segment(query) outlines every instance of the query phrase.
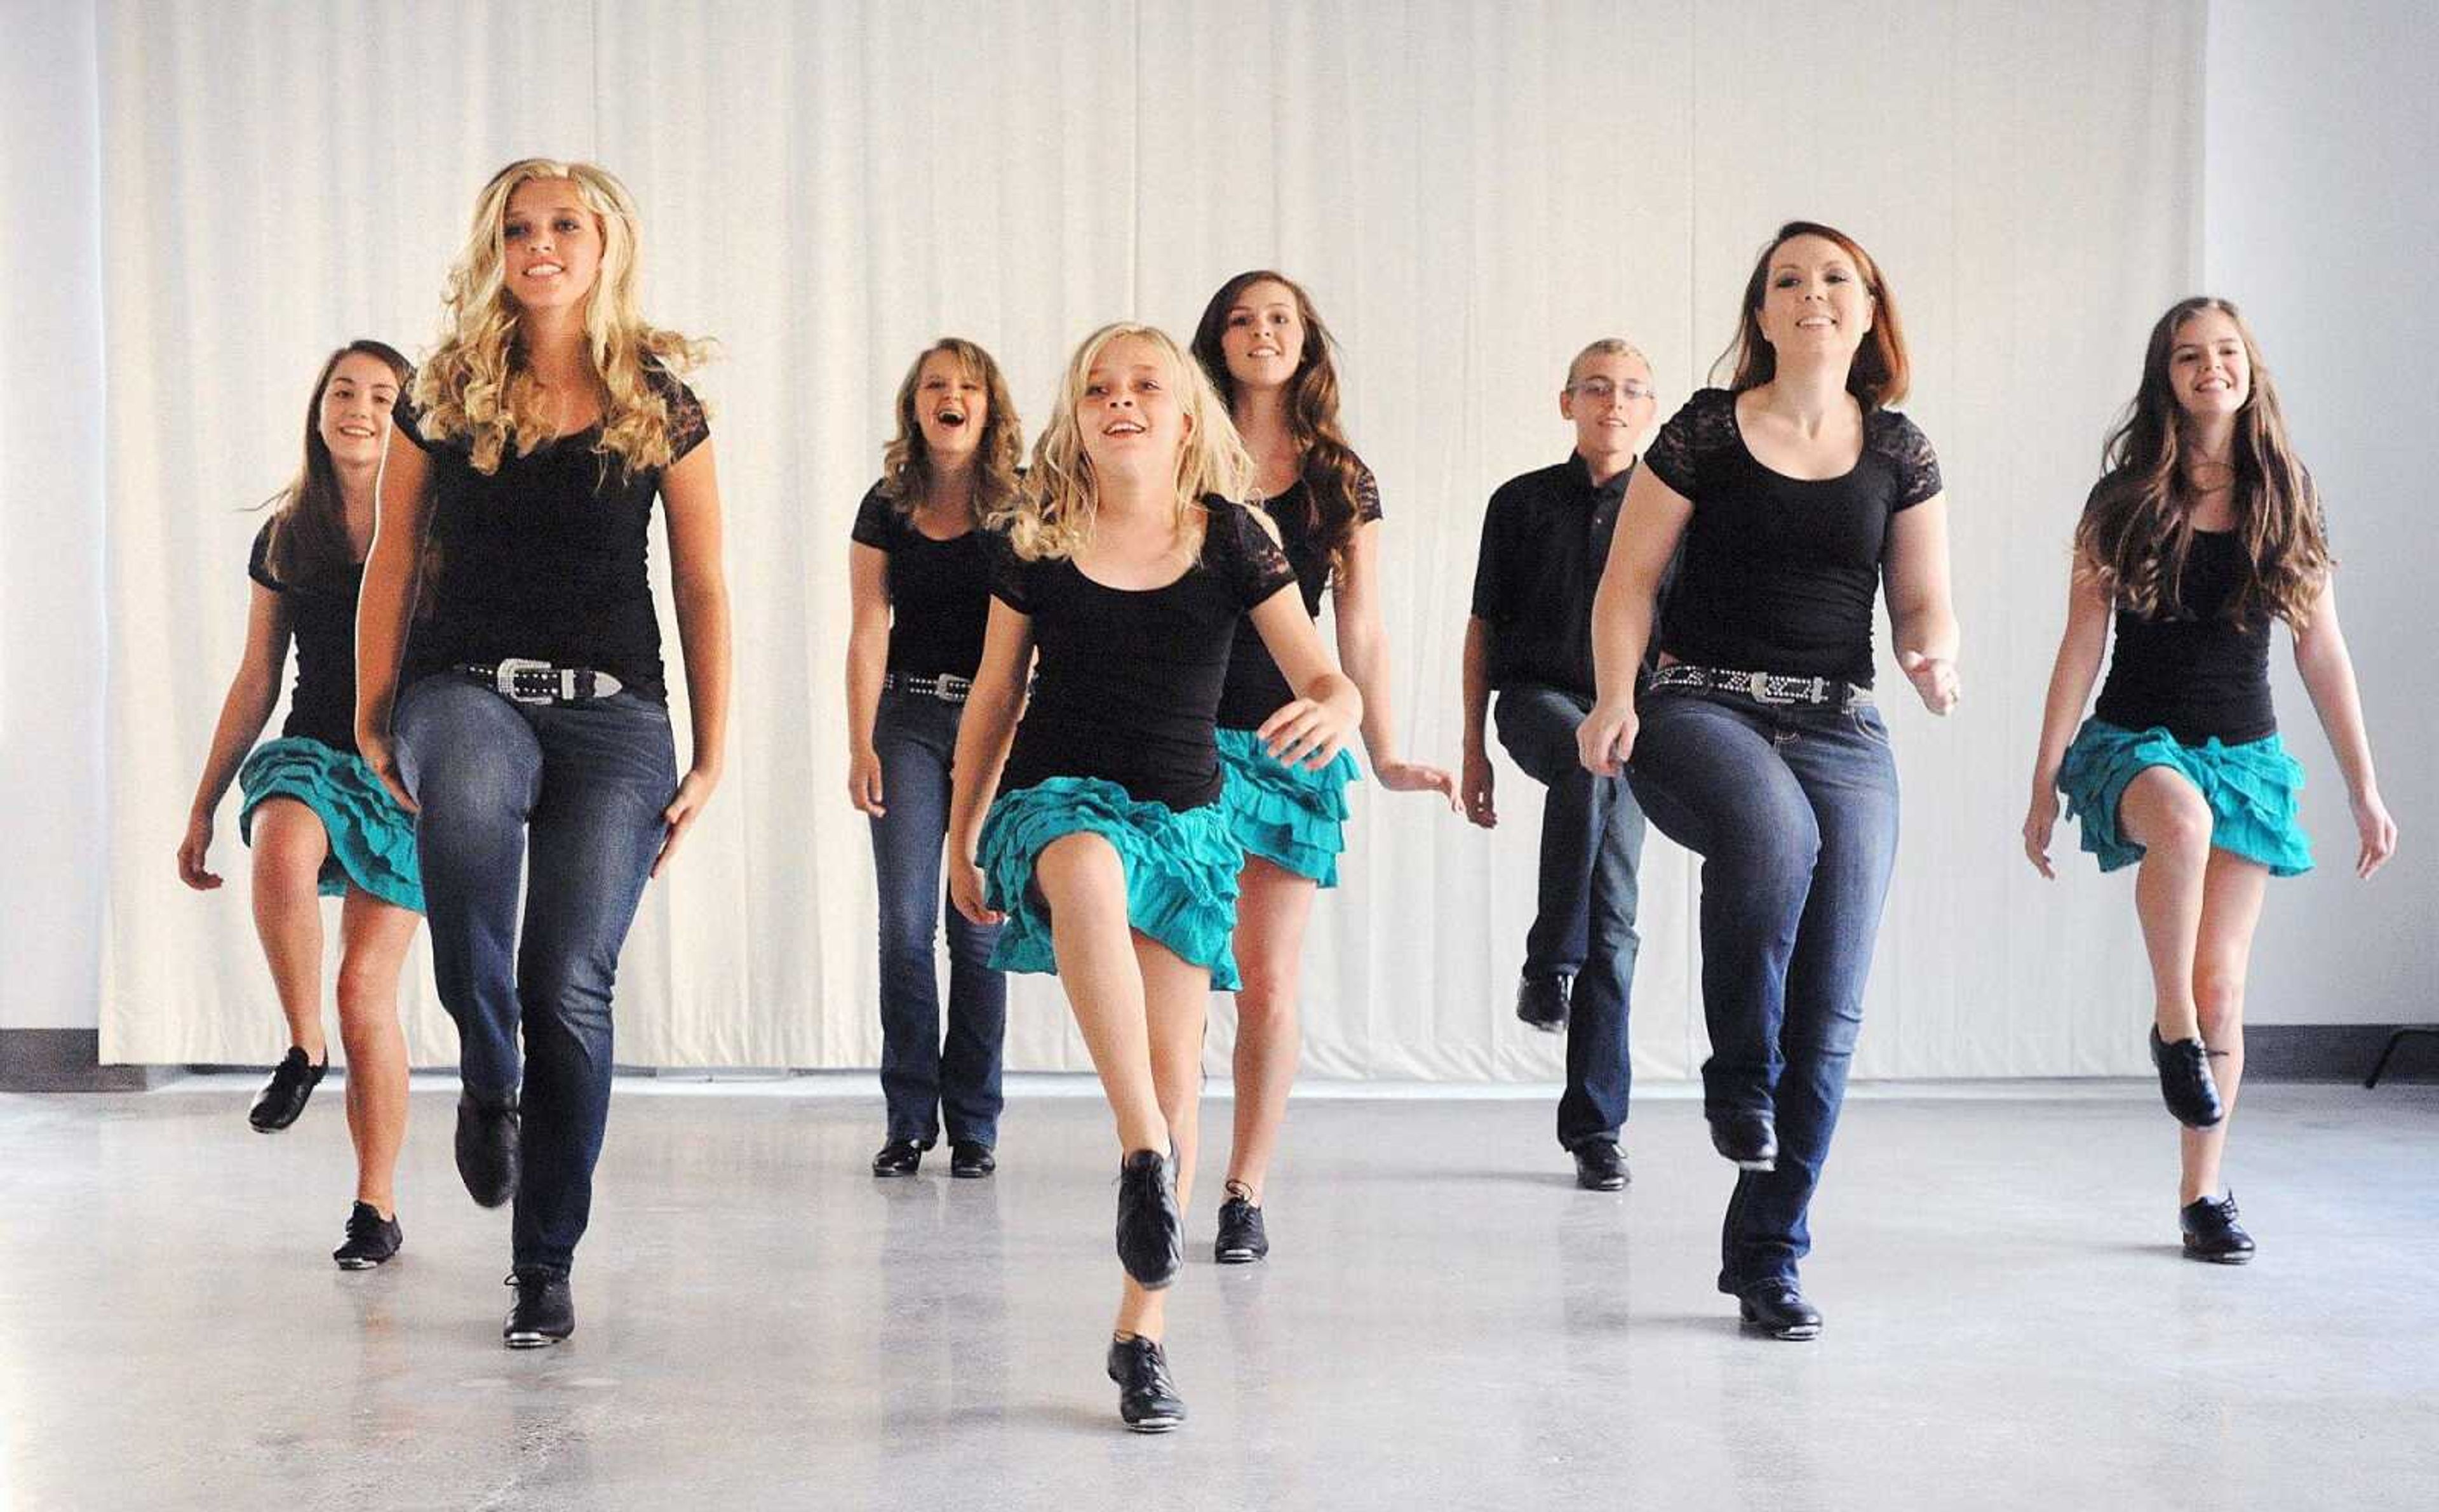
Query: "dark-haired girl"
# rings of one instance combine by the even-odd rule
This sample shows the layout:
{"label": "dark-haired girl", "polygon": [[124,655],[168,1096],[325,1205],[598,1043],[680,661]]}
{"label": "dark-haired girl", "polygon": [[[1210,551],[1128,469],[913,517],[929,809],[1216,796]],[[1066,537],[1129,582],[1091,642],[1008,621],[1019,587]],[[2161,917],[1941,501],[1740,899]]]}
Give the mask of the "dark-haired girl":
{"label": "dark-haired girl", "polygon": [[[397,1011],[397,979],[424,906],[411,820],[359,755],[353,735],[355,605],[375,520],[375,490],[394,405],[410,373],[405,358],[379,341],[358,340],[331,354],[323,365],[306,413],[303,465],[253,544],[247,571],[254,583],[244,654],[226,696],[177,857],[182,881],[202,891],[223,884],[206,867],[216,810],[233,776],[241,787],[240,831],[253,850],[252,913],[288,1026],[289,1049],[247,1114],[256,1130],[274,1133],[294,1122],[328,1068],[320,1000],[324,895],[342,898],[337,1007],[347,1059],[346,1112],[358,1164],[357,1191],[334,1261],[343,1269],[372,1269],[396,1254],[403,1236],[396,1217],[394,1177],[408,1113],[408,1060]],[[291,641],[297,651],[297,675],[281,736],[244,754],[271,714]]]}
{"label": "dark-haired girl", "polygon": [[[1390,695],[1389,655],[1380,610],[1379,525],[1382,516],[1377,481],[1341,431],[1334,345],[1305,290],[1280,274],[1257,269],[1230,278],[1208,302],[1192,342],[1193,354],[1221,398],[1255,465],[1255,489],[1276,526],[1308,615],[1317,619],[1325,588],[1332,591],[1340,664],[1363,696],[1362,735],[1377,780],[1389,791],[1439,792],[1456,810],[1456,780],[1449,771],[1407,761],[1399,753]],[[1263,1208],[1266,1172],[1279,1137],[1299,1057],[1298,992],[1303,941],[1317,889],[1336,886],[1355,757],[1344,751],[1323,768],[1279,762],[1267,752],[1256,732],[1293,695],[1252,619],[1238,621],[1218,717],[1218,745],[1224,773],[1223,809],[1244,852],[1234,947],[1240,974],[1234,1058],[1234,1135],[1214,1250],[1219,1264],[1253,1262],[1269,1253]]]}
{"label": "dark-haired girl", "polygon": [[[1661,429],[1630,484],[1595,604],[1594,642],[1600,701],[1577,732],[1586,767],[1609,774],[1623,760],[1647,818],[1701,858],[1702,992],[1713,1054],[1703,1066],[1704,1102],[1715,1147],[1740,1168],[1723,1224],[1719,1290],[1736,1296],[1745,1327],[1779,1339],[1812,1339],[1823,1324],[1799,1286],[1798,1266],[1809,1250],[1808,1214],[1840,1112],[1896,841],[1899,792],[1886,728],[1873,702],[1875,598],[1884,588],[1900,666],[1928,709],[1944,715],[1958,700],[1944,492],[1930,441],[1891,405],[1905,397],[1910,373],[1895,297],[1875,262],[1849,236],[1815,222],[1781,226],[1745,283],[1731,386],[1700,391]],[[1655,587],[1682,540],[1684,555],[1656,631],[1661,656],[1636,705],[1636,668],[1653,633]]]}
{"label": "dark-haired girl", "polygon": [[[2202,1261],[2243,1264],[2255,1250],[2220,1179],[2227,1129],[2243,1072],[2242,1011],[2250,952],[2270,878],[2298,875],[2312,864],[2297,811],[2304,773],[2280,742],[2267,673],[2271,620],[2288,624],[2297,666],[2343,773],[2359,834],[2357,875],[2367,878],[2394,853],[2397,831],[2380,798],[2350,656],[2341,629],[2321,499],[2289,443],[2277,394],[2251,333],[2233,304],[2206,296],[2180,301],[2152,329],[2138,394],[2108,446],[2105,470],[2076,525],[2068,620],[2049,686],[2023,839],[2027,858],[2047,878],[2060,792],[2104,873],[2139,863],[2134,898],[2153,976],[2154,1014],[2149,1041],[2165,1103],[2181,1123],[2180,1225],[2184,1254]],[[2092,718],[2076,728],[2112,631],[2116,649]]]}
{"label": "dark-haired girl", "polygon": [[990,565],[982,521],[1014,506],[1021,454],[1020,422],[997,364],[980,346],[950,337],[920,352],[899,389],[883,472],[858,507],[849,552],[853,612],[846,669],[850,802],[870,818],[879,898],[882,1090],[888,1117],[884,1143],[871,1163],[875,1177],[911,1177],[947,1122],[952,1177],[981,1178],[994,1170],[1006,997],[1005,976],[988,964],[999,932],[946,909],[951,963],[945,1046],[934,951],[942,911],[942,862],[960,717],[981,657],[990,597]]}

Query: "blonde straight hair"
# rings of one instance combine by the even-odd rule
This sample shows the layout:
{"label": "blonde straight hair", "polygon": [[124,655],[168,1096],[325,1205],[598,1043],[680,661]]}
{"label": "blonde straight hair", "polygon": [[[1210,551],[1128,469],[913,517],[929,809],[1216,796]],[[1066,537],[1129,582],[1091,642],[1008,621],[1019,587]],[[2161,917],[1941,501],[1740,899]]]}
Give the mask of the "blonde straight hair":
{"label": "blonde straight hair", "polygon": [[527,157],[496,172],[478,196],[467,242],[448,276],[440,344],[417,373],[413,394],[425,436],[435,439],[467,436],[474,469],[493,473],[509,448],[524,456],[551,437],[551,420],[517,341],[520,306],[506,286],[505,224],[512,193],[521,184],[537,181],[571,181],[602,230],[603,258],[583,311],[588,350],[605,395],[599,451],[634,471],[665,467],[671,461],[674,419],[668,396],[649,382],[653,371],[675,375],[700,364],[705,345],[645,323],[637,309],[639,222],[632,196],[612,173],[593,164]]}
{"label": "blonde straight hair", "polygon": [[1017,556],[1027,560],[1073,557],[1092,540],[1097,494],[1077,416],[1089,374],[1109,346],[1128,337],[1144,341],[1160,352],[1186,425],[1175,468],[1176,525],[1189,557],[1199,560],[1205,520],[1200,500],[1212,493],[1240,502],[1249,496],[1256,469],[1209,379],[1170,337],[1155,327],[1125,322],[1107,325],[1087,337],[1068,364],[1053,417],[1036,442],[1031,466],[1014,504],[999,511],[990,523],[1006,531]]}

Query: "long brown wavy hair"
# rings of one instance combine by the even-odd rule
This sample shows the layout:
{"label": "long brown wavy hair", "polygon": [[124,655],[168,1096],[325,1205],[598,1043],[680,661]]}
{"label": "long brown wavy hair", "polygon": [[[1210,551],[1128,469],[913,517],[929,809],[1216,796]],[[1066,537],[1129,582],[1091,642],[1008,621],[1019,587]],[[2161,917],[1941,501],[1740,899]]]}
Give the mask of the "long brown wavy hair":
{"label": "long brown wavy hair", "polygon": [[505,280],[505,225],[511,195],[520,185],[536,180],[570,180],[601,227],[603,250],[595,284],[586,297],[583,321],[589,354],[605,397],[598,453],[635,472],[668,465],[677,418],[668,398],[650,380],[654,371],[675,376],[700,364],[707,345],[645,322],[637,306],[640,223],[635,203],[618,178],[596,165],[529,157],[507,165],[478,194],[467,241],[447,280],[442,338],[417,376],[414,397],[428,438],[468,437],[472,467],[485,474],[495,472],[507,450],[525,455],[552,437],[550,419],[518,338],[520,308]]}
{"label": "long brown wavy hair", "polygon": [[265,507],[276,507],[266,548],[266,566],[273,577],[285,584],[300,584],[350,566],[354,560],[345,520],[345,498],[330,451],[321,433],[319,410],[340,362],[354,354],[367,355],[385,365],[402,389],[412,377],[412,365],[398,350],[377,340],[359,338],[331,352],[319,372],[304,413],[302,461],[290,483],[263,503]]}
{"label": "long brown wavy hair", "polygon": [[1333,579],[1341,573],[1358,524],[1359,493],[1364,465],[1349,444],[1339,422],[1340,388],[1333,356],[1335,343],[1304,287],[1277,271],[1258,269],[1238,274],[1224,283],[1207,303],[1191,342],[1191,352],[1234,418],[1239,398],[1238,388],[1228,369],[1222,344],[1229,311],[1251,286],[1265,281],[1277,283],[1291,293],[1305,334],[1296,370],[1289,384],[1288,412],[1291,435],[1299,450],[1301,477],[1306,484],[1306,536],[1322,546],[1331,564]]}
{"label": "long brown wavy hair", "polygon": [[1815,236],[1835,243],[1848,256],[1874,304],[1873,324],[1851,361],[1845,387],[1866,413],[1901,401],[1910,388],[1910,364],[1896,303],[1876,261],[1851,236],[1821,222],[1799,220],[1784,222],[1759,254],[1744,289],[1737,336],[1714,367],[1734,361],[1730,390],[1737,394],[1769,382],[1775,375],[1775,351],[1762,332],[1759,317],[1773,256],[1788,241],[1801,236]]}
{"label": "long brown wavy hair", "polygon": [[2192,503],[2182,485],[2187,436],[2168,370],[2181,328],[2202,311],[2216,311],[2230,316],[2243,343],[2250,370],[2250,393],[2236,416],[2231,502],[2250,571],[2224,613],[2239,625],[2274,615],[2301,631],[2333,567],[2317,488],[2294,454],[2275,387],[2252,331],[2234,303],[2207,294],[2180,300],[2155,325],[2148,339],[2140,388],[2104,447],[2104,473],[2086,503],[2074,538],[2077,568],[2116,605],[2147,619],[2172,614],[2192,541]]}
{"label": "long brown wavy hair", "polygon": [[983,520],[1014,503],[1023,455],[1021,422],[1000,366],[981,346],[961,338],[944,336],[917,355],[899,388],[894,408],[897,431],[885,449],[880,490],[901,517],[910,515],[922,504],[932,482],[929,453],[917,412],[917,389],[924,365],[936,354],[947,354],[985,387],[987,415],[977,451],[978,467],[972,507],[975,520]]}

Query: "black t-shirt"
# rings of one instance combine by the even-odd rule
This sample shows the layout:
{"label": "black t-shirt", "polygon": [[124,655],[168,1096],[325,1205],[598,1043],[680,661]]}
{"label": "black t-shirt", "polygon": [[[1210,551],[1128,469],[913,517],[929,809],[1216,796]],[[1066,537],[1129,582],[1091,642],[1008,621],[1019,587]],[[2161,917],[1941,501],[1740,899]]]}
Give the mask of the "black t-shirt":
{"label": "black t-shirt", "polygon": [[2093,713],[2107,722],[2135,731],[2163,725],[2181,743],[2199,745],[2214,736],[2228,745],[2261,739],[2277,730],[2268,672],[2270,628],[2266,615],[2243,626],[2230,621],[2221,612],[2242,587],[2250,564],[2236,533],[2195,531],[2171,610],[2159,618],[2146,619],[2123,607],[2115,614],[2113,658]]}
{"label": "black t-shirt", "polygon": [[1738,430],[1733,393],[1714,388],[1699,391],[1663,426],[1644,456],[1656,476],[1693,503],[1678,578],[1661,618],[1660,648],[1681,661],[1716,667],[1839,679],[1860,687],[1872,686],[1874,606],[1895,516],[1942,491],[1939,465],[1927,438],[1904,415],[1878,409],[1865,415],[1862,453],[1852,471],[1837,478],[1800,481],[1773,471],[1751,455]]}
{"label": "black t-shirt", "polygon": [[993,537],[993,596],[1029,617],[1039,657],[1033,692],[1013,741],[1000,789],[1012,792],[1058,776],[1095,777],[1118,783],[1137,801],[1158,801],[1179,811],[1214,802],[1222,788],[1215,739],[1215,718],[1237,619],[1296,580],[1287,559],[1247,507],[1213,494],[1202,501],[1209,516],[1199,560],[1169,585],[1144,591],[1113,589],[1087,578],[1067,559],[1023,561],[1001,537]]}
{"label": "black t-shirt", "polygon": [[1547,685],[1592,699],[1596,693],[1590,617],[1632,466],[1595,488],[1588,463],[1577,454],[1563,462],[1510,479],[1492,494],[1484,520],[1469,613],[1493,628],[1488,639],[1488,680],[1493,690],[1526,684]]}
{"label": "black t-shirt", "polygon": [[[1249,617],[1237,623],[1217,719],[1220,728],[1256,729],[1295,695]],[[1301,478],[1265,507],[1279,530],[1282,549],[1294,573],[1308,614],[1317,620],[1322,597],[1330,578],[1331,560],[1313,533],[1309,484]],[[1377,478],[1367,467],[1360,469],[1356,491],[1356,528],[1382,518]]]}
{"label": "black t-shirt", "polygon": [[890,671],[912,676],[952,675],[970,680],[981,661],[990,596],[991,566],[984,530],[978,526],[946,542],[924,535],[876,485],[863,496],[851,530],[852,541],[887,553],[887,583],[892,614],[886,666]]}
{"label": "black t-shirt", "polygon": [[253,581],[278,594],[294,639],[297,669],[282,737],[310,738],[349,755],[358,754],[354,735],[356,609],[363,573],[361,561],[316,575],[309,581],[282,582],[269,569],[267,559],[273,525],[267,523],[254,540],[247,570]]}
{"label": "black t-shirt", "polygon": [[[462,665],[491,665],[512,656],[605,671],[646,700],[666,703],[660,630],[648,575],[649,528],[662,470],[629,471],[616,457],[597,451],[598,428],[560,438],[521,456],[507,449],[495,472],[486,475],[472,468],[468,438],[427,439],[410,398],[401,394],[394,414],[398,429],[430,455],[432,471],[432,537],[438,560],[430,583],[431,612],[413,626],[401,683]],[[672,464],[709,436],[703,404],[684,382],[655,369],[648,379],[670,408]]]}

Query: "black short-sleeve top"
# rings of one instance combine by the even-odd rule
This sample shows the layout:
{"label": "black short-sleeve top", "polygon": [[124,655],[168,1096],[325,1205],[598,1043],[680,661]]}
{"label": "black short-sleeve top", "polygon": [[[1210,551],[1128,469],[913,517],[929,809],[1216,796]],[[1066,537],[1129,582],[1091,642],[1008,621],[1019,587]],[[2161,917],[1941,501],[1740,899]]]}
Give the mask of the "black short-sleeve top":
{"label": "black short-sleeve top", "polygon": [[354,737],[356,610],[364,568],[360,561],[316,574],[306,581],[281,581],[268,567],[268,551],[275,525],[267,523],[253,541],[247,571],[253,581],[278,595],[294,640],[297,669],[282,737],[311,738],[346,754],[357,754]]}
{"label": "black short-sleeve top", "polygon": [[[464,665],[489,666],[512,656],[605,671],[641,697],[667,702],[659,625],[648,574],[650,523],[663,469],[632,470],[598,448],[599,427],[545,443],[524,456],[508,448],[492,474],[474,469],[468,438],[427,439],[410,398],[401,394],[393,418],[400,432],[428,454],[432,467],[431,532],[437,559],[425,590],[432,607],[410,632],[402,682]],[[706,439],[710,432],[702,403],[685,383],[655,368],[647,380],[669,409],[673,464]]]}
{"label": "black short-sleeve top", "polygon": [[1939,465],[1928,438],[1903,414],[1877,409],[1864,415],[1864,444],[1855,468],[1835,479],[1799,480],[1772,471],[1751,454],[1736,424],[1735,394],[1712,387],[1698,392],[1664,425],[1645,454],[1644,465],[1693,505],[1677,578],[1662,614],[1659,647],[1679,661],[1731,669],[1835,678],[1864,688],[1872,685],[1874,604],[1896,515],[1941,492]]}
{"label": "black short-sleeve top", "polygon": [[[1249,617],[1238,620],[1217,719],[1220,728],[1255,729],[1295,695]],[[1316,619],[1333,569],[1329,555],[1318,536],[1309,481],[1301,479],[1263,507],[1278,528],[1281,547],[1295,576],[1308,614]],[[1368,468],[1361,468],[1356,481],[1355,528],[1383,518],[1376,476]]]}
{"label": "black short-sleeve top", "polygon": [[2268,669],[2270,628],[2267,615],[2241,624],[2227,617],[2225,608],[2243,587],[2250,566],[2241,539],[2233,531],[2193,531],[2186,560],[2173,590],[2173,603],[2150,619],[2121,607],[2115,614],[2112,659],[2093,713],[2104,721],[2135,730],[2164,726],[2180,742],[2197,746],[2214,738],[2232,745],[2264,738],[2277,731]]}
{"label": "black short-sleeve top", "polygon": [[851,540],[887,554],[887,584],[892,614],[886,665],[889,671],[906,675],[972,677],[981,661],[990,596],[991,566],[985,530],[978,526],[946,541],[924,535],[876,483],[862,499],[851,531]]}
{"label": "black short-sleeve top", "polygon": [[1093,777],[1118,783],[1136,802],[1160,802],[1178,811],[1212,803],[1221,791],[1214,721],[1237,621],[1297,579],[1285,555],[1246,507],[1213,494],[1203,500],[1208,521],[1199,560],[1167,586],[1140,591],[1114,589],[1091,579],[1067,559],[1023,560],[995,536],[993,596],[1029,618],[1038,657],[1033,693],[1014,737],[1000,789],[1012,792],[1058,776]]}

